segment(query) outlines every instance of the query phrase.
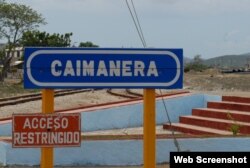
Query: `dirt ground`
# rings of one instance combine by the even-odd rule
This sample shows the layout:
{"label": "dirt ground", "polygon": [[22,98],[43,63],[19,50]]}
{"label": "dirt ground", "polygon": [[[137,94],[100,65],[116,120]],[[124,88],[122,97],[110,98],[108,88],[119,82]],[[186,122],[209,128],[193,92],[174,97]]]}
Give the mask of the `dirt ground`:
{"label": "dirt ground", "polygon": [[[184,89],[194,93],[205,93],[217,95],[230,95],[239,96],[250,97],[250,74],[223,74],[214,69],[210,69],[202,72],[189,72],[184,74]],[[110,95],[104,90],[97,91],[84,93],[75,94],[61,97],[55,97],[55,110],[59,110],[80,107],[84,106],[110,102],[125,100],[125,98]],[[41,101],[39,100],[10,106],[0,107],[0,118],[11,117],[13,113],[37,113],[41,112]],[[32,92],[41,92],[38,90],[27,90],[23,89],[19,81],[7,80],[7,82],[3,84],[0,84],[0,97],[8,97],[16,95],[25,94]],[[132,89],[133,93],[134,92],[142,93],[143,89]],[[164,90],[163,88],[162,93],[171,92],[173,90]],[[122,88],[114,91],[118,92],[122,92]],[[160,91],[155,90],[159,95]]]}
{"label": "dirt ground", "polygon": [[[242,94],[247,96],[248,94],[250,97],[250,73],[220,73],[220,71],[215,69],[209,69],[201,72],[197,72],[191,71],[187,73],[184,73],[184,89],[186,89],[195,92],[209,92],[218,94],[222,95],[223,94],[235,94],[240,95]],[[25,89],[23,89],[23,87],[19,80],[7,79],[6,78],[5,83],[0,83],[0,98],[3,97],[7,97],[19,95],[27,93],[41,92],[39,90]],[[142,90],[138,90],[138,92],[142,93]]]}
{"label": "dirt ground", "polygon": [[244,74],[234,73],[228,74],[224,73],[220,73],[218,70],[212,69],[210,69],[203,72],[193,72],[185,73],[184,76],[184,88],[193,92],[212,93],[212,94],[223,95],[230,95],[245,96],[249,96],[250,98],[250,74],[248,73]]}

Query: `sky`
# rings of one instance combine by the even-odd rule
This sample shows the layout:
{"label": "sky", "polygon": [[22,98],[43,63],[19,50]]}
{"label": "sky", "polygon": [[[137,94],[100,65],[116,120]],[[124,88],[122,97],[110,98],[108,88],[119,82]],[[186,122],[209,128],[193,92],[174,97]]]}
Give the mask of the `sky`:
{"label": "sky", "polygon": [[[184,56],[192,58],[199,53],[205,59],[228,54],[241,54],[250,52],[250,0],[133,0],[139,18],[146,42],[148,47],[161,48],[183,48]],[[39,30],[51,33],[64,33],[73,32],[72,40],[72,44],[78,45],[81,41],[91,41],[101,47],[108,47],[141,48],[143,47],[128,9],[125,0],[5,0],[8,2],[18,2],[29,6],[42,14],[48,25],[41,26]]]}

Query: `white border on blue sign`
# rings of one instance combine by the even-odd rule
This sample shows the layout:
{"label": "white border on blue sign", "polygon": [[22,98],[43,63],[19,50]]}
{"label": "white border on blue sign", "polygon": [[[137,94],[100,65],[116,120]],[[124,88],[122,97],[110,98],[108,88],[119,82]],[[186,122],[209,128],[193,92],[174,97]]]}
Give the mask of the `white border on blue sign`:
{"label": "white border on blue sign", "polygon": [[[178,80],[180,76],[181,72],[181,65],[179,60],[177,56],[173,52],[167,51],[156,51],[126,50],[74,50],[39,50],[31,54],[27,61],[26,67],[27,69],[27,75],[30,81],[35,85],[41,87],[90,87],[88,86],[95,87],[147,87],[153,86],[157,87],[168,87],[174,85]],[[170,82],[164,83],[124,83],[126,82],[120,83],[99,83],[73,82],[40,82],[34,79],[32,75],[30,66],[32,61],[32,59],[41,54],[104,54],[102,53],[109,54],[139,54],[150,55],[154,54],[159,55],[166,56],[166,55],[171,57],[175,60],[176,64],[176,76]]]}

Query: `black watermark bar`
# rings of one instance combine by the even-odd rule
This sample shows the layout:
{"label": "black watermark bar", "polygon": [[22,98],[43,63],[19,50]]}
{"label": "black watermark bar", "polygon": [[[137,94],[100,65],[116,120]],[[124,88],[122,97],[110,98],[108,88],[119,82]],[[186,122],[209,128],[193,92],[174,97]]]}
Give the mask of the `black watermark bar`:
{"label": "black watermark bar", "polygon": [[170,152],[170,168],[250,168],[250,152]]}

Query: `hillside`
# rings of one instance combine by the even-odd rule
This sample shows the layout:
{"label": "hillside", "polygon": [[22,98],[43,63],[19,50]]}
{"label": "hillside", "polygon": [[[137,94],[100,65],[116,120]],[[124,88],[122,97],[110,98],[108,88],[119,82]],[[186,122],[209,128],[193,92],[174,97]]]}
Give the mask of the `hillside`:
{"label": "hillside", "polygon": [[209,66],[222,68],[226,69],[243,68],[249,68],[250,66],[250,53],[245,53],[247,54],[235,55],[229,55],[221,56],[209,59],[203,61],[204,64]]}

